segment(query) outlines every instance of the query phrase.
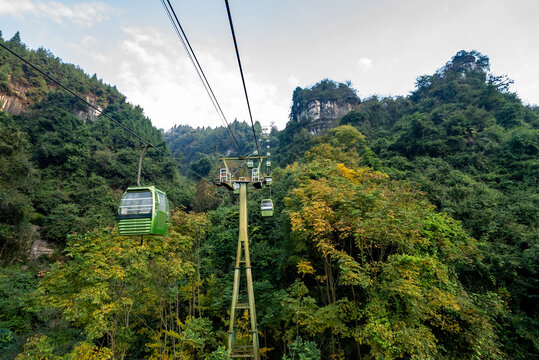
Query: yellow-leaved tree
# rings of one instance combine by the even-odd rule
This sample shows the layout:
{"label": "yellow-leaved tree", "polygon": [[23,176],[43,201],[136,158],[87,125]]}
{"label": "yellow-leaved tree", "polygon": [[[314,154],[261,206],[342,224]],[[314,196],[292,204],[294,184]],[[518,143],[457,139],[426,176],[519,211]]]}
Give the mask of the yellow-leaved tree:
{"label": "yellow-leaved tree", "polygon": [[459,284],[455,269],[457,265],[475,260],[477,243],[463,231],[458,222],[439,212],[409,185],[391,180],[384,174],[362,165],[362,154],[370,155],[361,134],[350,125],[331,130],[321,143],[306,154],[306,161],[287,170],[295,174],[298,186],[290,191],[286,203],[295,242],[304,244],[297,267],[300,278],[290,289],[284,307],[297,327],[293,331],[321,342],[330,341],[331,358],[386,359],[460,359],[501,358],[491,319],[486,313],[486,307],[503,307],[501,300],[494,294],[469,294]]}
{"label": "yellow-leaved tree", "polygon": [[[138,354],[151,359],[198,359],[202,353],[208,353],[217,346],[209,320],[199,317],[200,300],[197,244],[205,237],[206,219],[204,214],[191,214],[179,210],[171,215],[171,225],[167,236],[145,236],[142,245],[140,236],[120,236],[116,229],[108,228],[97,229],[85,234],[73,234],[68,236],[65,251],[66,259],[53,265],[40,282],[36,295],[36,301],[40,307],[57,309],[64,318],[83,331],[83,339],[65,359],[91,359],[104,358],[122,359]],[[53,350],[45,337],[39,336],[30,341],[18,359],[48,358],[53,355]]]}

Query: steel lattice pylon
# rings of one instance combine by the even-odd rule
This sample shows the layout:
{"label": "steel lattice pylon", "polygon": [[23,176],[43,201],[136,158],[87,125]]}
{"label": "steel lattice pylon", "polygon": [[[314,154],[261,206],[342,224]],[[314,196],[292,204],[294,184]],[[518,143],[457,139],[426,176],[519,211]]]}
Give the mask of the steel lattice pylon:
{"label": "steel lattice pylon", "polygon": [[[228,338],[228,355],[232,358],[252,358],[256,360],[260,360],[258,334],[251,267],[249,249],[248,230],[247,207],[247,185],[248,181],[239,182],[240,186],[240,201],[239,232],[237,250],[234,274],[234,279]],[[236,328],[237,318],[241,310],[248,310],[250,319],[251,339],[252,345],[242,345],[236,344]],[[239,303],[240,293],[240,280],[242,265],[245,272],[248,303]]]}
{"label": "steel lattice pylon", "polygon": [[[255,189],[260,189],[265,185],[270,185],[272,181],[267,164],[268,175],[263,170],[262,165],[267,157],[259,155],[258,151],[252,156],[222,158],[224,166],[219,172],[219,180],[213,183],[218,186],[223,186],[235,194],[239,194],[239,231],[234,274],[234,278],[228,337],[228,358],[248,358],[260,360],[259,342],[250,257],[249,250],[247,200],[247,185],[252,184]],[[246,295],[240,291],[242,280],[245,279]],[[262,211],[262,216],[269,216]]]}

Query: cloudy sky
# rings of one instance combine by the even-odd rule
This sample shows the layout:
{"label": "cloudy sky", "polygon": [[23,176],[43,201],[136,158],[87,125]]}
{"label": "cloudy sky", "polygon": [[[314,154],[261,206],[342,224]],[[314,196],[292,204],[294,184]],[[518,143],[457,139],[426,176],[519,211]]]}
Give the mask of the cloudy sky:
{"label": "cloudy sky", "polygon": [[[310,86],[325,78],[341,81],[350,80],[361,98],[377,95],[407,95],[414,87],[415,78],[423,74],[432,74],[461,49],[478,51],[490,57],[492,73],[506,74],[514,80],[513,90],[528,104],[539,104],[539,23],[536,19],[539,9],[539,0],[275,0],[268,1],[229,0],[233,18],[254,118],[266,126],[273,122],[281,129],[287,123],[293,88]],[[75,0],[0,0],[0,30],[4,39],[10,39],[16,31],[20,31],[22,40],[29,48],[45,47],[66,62],[76,64],[90,75],[95,73],[106,83],[116,86],[134,104],[140,105],[156,127],[168,129],[175,124],[188,124],[192,126],[220,126],[221,122],[172,28],[160,0],[79,1]],[[170,0],[175,10],[228,120],[249,120],[223,0]]]}

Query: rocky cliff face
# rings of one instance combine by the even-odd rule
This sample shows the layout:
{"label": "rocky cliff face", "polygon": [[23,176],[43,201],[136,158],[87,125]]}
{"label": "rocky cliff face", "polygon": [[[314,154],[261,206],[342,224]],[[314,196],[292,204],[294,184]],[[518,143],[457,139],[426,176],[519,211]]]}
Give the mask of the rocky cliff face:
{"label": "rocky cliff face", "polygon": [[98,109],[98,110],[88,106],[86,110],[74,110],[72,114],[81,120],[82,120],[85,124],[87,120],[91,121],[95,121],[103,110],[103,109],[97,102],[97,98],[95,97],[85,96],[86,101],[87,101]]}
{"label": "rocky cliff face", "polygon": [[353,109],[353,104],[345,103],[340,104],[335,101],[328,100],[322,101],[315,99],[307,103],[306,108],[301,110],[297,116],[296,121],[300,121],[306,119],[310,121],[307,127],[309,132],[314,135],[317,135],[335,126],[337,121],[344,115]]}
{"label": "rocky cliff face", "polygon": [[0,109],[8,113],[17,115],[21,113],[29,104],[29,102],[26,93],[30,89],[21,85],[10,83],[6,92],[0,92]]}
{"label": "rocky cliff face", "polygon": [[50,243],[46,241],[41,239],[37,239],[33,243],[29,252],[29,258],[34,259],[38,259],[40,256],[45,255],[52,255],[54,252],[54,246]]}
{"label": "rocky cliff face", "polygon": [[[8,92],[0,92],[0,110],[4,111],[10,114],[17,115],[25,111],[32,105],[32,101],[26,95],[30,89],[16,84],[10,84]],[[88,106],[86,109],[82,110],[74,109],[72,113],[86,124],[86,120],[95,121],[103,109],[97,102],[97,97],[93,95],[85,96],[86,101],[95,106],[99,111],[96,110]]]}
{"label": "rocky cliff face", "polygon": [[0,110],[4,111],[11,114],[20,114],[23,110],[24,106],[22,102],[18,97],[0,93]]}
{"label": "rocky cliff face", "polygon": [[335,126],[340,118],[354,108],[361,102],[350,82],[340,83],[327,79],[325,79],[309,88],[302,88],[298,87],[294,90],[290,117],[291,121],[301,123],[301,127],[307,129],[312,135],[318,135]]}

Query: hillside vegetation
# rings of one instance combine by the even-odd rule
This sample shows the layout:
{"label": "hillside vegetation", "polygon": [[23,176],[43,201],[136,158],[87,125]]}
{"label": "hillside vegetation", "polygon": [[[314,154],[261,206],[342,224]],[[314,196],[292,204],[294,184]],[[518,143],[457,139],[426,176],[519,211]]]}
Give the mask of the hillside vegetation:
{"label": "hillside vegetation", "polygon": [[[341,118],[338,126],[317,137],[306,130],[309,119],[292,120],[282,132],[273,128],[269,136],[271,152],[276,160],[271,191],[276,213],[271,219],[260,217],[260,200],[271,196],[269,187],[249,192],[249,233],[261,351],[263,359],[531,359],[539,357],[537,333],[538,139],[539,111],[523,104],[509,89],[510,79],[489,74],[489,59],[479,52],[459,52],[435,74],[418,77],[416,90],[407,97],[358,99],[349,84],[339,84],[327,79],[309,89],[295,89],[296,113],[312,99],[352,102],[355,109]],[[103,116],[93,115],[74,98],[50,85],[42,76],[0,50],[0,95],[17,105],[11,113],[0,111],[0,259],[0,359],[224,359],[238,230],[238,197],[205,181],[217,176],[219,156],[238,154],[226,130],[177,126],[163,134],[152,126],[139,107],[128,104],[118,91],[42,49],[29,51],[18,37],[2,42],[99,106],[106,113],[179,159],[182,166],[150,149],[143,163],[143,182],[164,188],[174,205],[167,237],[121,237],[114,226],[116,206],[125,187],[134,184],[141,143]],[[37,237],[56,244],[56,253],[36,260],[27,259],[28,249]],[[244,156],[255,149],[248,124],[235,121],[232,126]],[[248,316],[241,316],[239,329],[248,329]]]}
{"label": "hillside vegetation", "polygon": [[[365,101],[358,109],[342,118],[341,123],[354,125],[367,137],[369,145],[382,161],[383,168],[392,178],[411,181],[427,194],[428,199],[440,210],[461,221],[465,230],[480,242],[482,259],[472,265],[458,269],[461,279],[470,290],[496,289],[500,292],[506,292],[511,314],[503,331],[504,342],[512,356],[537,353],[538,303],[538,280],[539,195],[538,191],[539,165],[539,109],[524,106],[516,95],[508,91],[509,79],[488,74],[489,59],[477,53],[460,52],[434,75],[418,77],[416,90],[406,98],[384,99],[372,98]],[[462,61],[471,56],[476,60],[471,63]]]}
{"label": "hillside vegetation", "polygon": [[[0,159],[2,169],[0,201],[0,231],[4,240],[0,250],[0,257],[10,262],[22,259],[33,239],[38,236],[53,242],[63,242],[67,234],[74,232],[84,232],[102,225],[113,226],[117,203],[126,187],[135,184],[141,142],[103,116],[92,119],[91,109],[72,96],[56,89],[39,73],[5,51],[0,54],[3,76],[1,85],[2,93],[9,102],[22,104],[21,112],[16,114],[0,112],[0,132],[2,140]],[[143,114],[141,108],[125,102],[125,97],[114,88],[103,84],[96,76],[90,77],[77,67],[63,63],[46,50],[28,51],[17,33],[10,41],[1,41],[58,80],[102,108],[104,113],[130,128],[163,150],[169,150],[160,133]],[[182,181],[174,161],[150,150],[143,161],[142,183],[151,182],[166,187],[173,204],[188,206],[193,189],[189,181]]]}

